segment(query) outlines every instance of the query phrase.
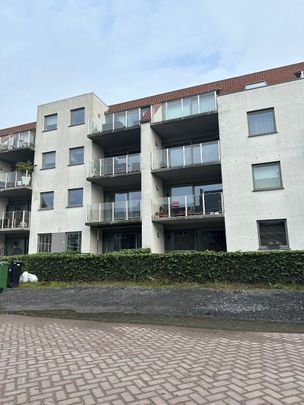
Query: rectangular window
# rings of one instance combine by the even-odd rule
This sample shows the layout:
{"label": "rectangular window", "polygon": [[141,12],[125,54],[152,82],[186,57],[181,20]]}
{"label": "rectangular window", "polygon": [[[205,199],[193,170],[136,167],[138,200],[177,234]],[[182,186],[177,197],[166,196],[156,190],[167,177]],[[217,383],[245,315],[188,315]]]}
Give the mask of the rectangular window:
{"label": "rectangular window", "polygon": [[79,165],[84,163],[84,147],[77,147],[75,148],[70,148],[69,151],[69,165]]}
{"label": "rectangular window", "polygon": [[276,131],[275,118],[274,113],[274,109],[274,108],[257,111],[249,112],[247,113],[249,130],[249,136],[263,135],[268,134],[275,133]]}
{"label": "rectangular window", "polygon": [[53,191],[51,192],[44,192],[40,193],[40,208],[43,209],[53,209],[54,205],[54,193]]}
{"label": "rectangular window", "polygon": [[66,250],[69,251],[81,251],[81,232],[68,232],[70,233],[66,233]]}
{"label": "rectangular window", "polygon": [[245,86],[245,90],[247,90],[263,87],[267,86],[267,82],[265,81],[260,81],[262,82],[258,82],[247,84]]}
{"label": "rectangular window", "polygon": [[56,152],[54,151],[50,152],[48,152],[42,153],[42,169],[48,169],[55,168]]}
{"label": "rectangular window", "polygon": [[38,253],[49,253],[51,252],[52,238],[52,234],[39,234],[38,237]]}
{"label": "rectangular window", "polygon": [[71,111],[71,126],[83,124],[85,123],[85,109],[84,107],[76,109],[72,110]]}
{"label": "rectangular window", "polygon": [[44,117],[44,131],[56,130],[57,128],[57,114],[53,114]]}
{"label": "rectangular window", "polygon": [[260,248],[265,249],[275,249],[288,248],[287,228],[286,219],[281,220],[273,220],[257,221],[259,234]]}
{"label": "rectangular window", "polygon": [[80,188],[76,189],[72,189],[68,190],[68,207],[72,207],[81,206],[83,205],[83,188]]}
{"label": "rectangular window", "polygon": [[275,189],[282,188],[282,180],[281,175],[280,162],[272,162],[274,163],[269,163],[252,165],[253,175],[253,180],[254,190],[262,190]]}

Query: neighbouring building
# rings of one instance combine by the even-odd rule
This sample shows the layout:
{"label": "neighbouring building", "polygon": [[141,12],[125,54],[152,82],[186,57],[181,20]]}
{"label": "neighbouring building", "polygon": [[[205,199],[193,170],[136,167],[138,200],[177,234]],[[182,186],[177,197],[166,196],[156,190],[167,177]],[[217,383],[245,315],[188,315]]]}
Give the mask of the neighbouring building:
{"label": "neighbouring building", "polygon": [[130,248],[149,247],[154,252],[186,250],[252,251],[262,249],[304,249],[304,187],[299,175],[304,172],[304,62],[245,75],[108,106],[93,93],[86,94],[38,106],[37,122],[0,130],[0,254],[77,251],[100,253]]}

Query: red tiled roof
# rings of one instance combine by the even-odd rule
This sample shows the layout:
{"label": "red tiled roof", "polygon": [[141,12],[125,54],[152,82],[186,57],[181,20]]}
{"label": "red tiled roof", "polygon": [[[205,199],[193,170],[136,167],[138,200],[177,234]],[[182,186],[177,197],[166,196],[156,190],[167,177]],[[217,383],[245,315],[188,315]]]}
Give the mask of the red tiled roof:
{"label": "red tiled roof", "polygon": [[296,80],[295,72],[304,70],[304,62],[285,66],[248,74],[241,76],[199,85],[182,89],[143,98],[116,104],[110,105],[107,113],[111,113],[129,109],[147,106],[171,100],[198,94],[211,91],[218,91],[218,95],[222,95],[236,93],[244,90],[245,85],[257,82],[266,81],[268,85],[273,85]]}
{"label": "red tiled roof", "polygon": [[36,128],[36,122],[32,122],[30,123],[24,124],[8,128],[0,129],[0,136],[2,136],[14,134],[19,132],[31,130]]}

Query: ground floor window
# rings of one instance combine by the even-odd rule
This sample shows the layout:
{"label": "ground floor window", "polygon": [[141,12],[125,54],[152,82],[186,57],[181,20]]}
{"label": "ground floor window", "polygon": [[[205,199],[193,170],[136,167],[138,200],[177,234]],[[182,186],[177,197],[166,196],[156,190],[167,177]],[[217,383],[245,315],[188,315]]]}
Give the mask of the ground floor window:
{"label": "ground floor window", "polygon": [[6,237],[5,242],[5,247],[6,248],[2,249],[1,254],[10,256],[12,255],[27,254],[28,252],[28,245],[29,239],[27,238],[10,238]]}
{"label": "ground floor window", "polygon": [[68,232],[70,233],[66,233],[66,250],[69,251],[81,251],[81,232]]}
{"label": "ground floor window", "polygon": [[106,232],[103,233],[103,252],[109,252],[118,251],[126,249],[134,249],[141,248],[142,245],[141,240],[141,231],[128,231]]}
{"label": "ground floor window", "polygon": [[206,250],[221,251],[226,251],[226,239],[224,230],[213,230],[197,229],[195,230],[170,230],[166,231],[165,236],[165,245],[166,251],[179,250],[195,250],[202,251]]}
{"label": "ground floor window", "polygon": [[258,221],[258,226],[260,246],[261,249],[281,249],[288,248],[287,226],[285,218],[284,220],[272,220]]}
{"label": "ground floor window", "polygon": [[39,234],[38,237],[38,252],[41,253],[49,253],[51,252],[52,238],[52,234]]}

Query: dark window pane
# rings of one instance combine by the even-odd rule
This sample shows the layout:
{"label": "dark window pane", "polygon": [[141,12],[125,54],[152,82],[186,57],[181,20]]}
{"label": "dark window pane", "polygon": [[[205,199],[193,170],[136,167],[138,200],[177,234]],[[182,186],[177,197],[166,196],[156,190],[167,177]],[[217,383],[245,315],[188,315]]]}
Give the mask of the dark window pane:
{"label": "dark window pane", "polygon": [[249,112],[248,115],[249,134],[250,136],[266,134],[275,132],[275,127],[274,110],[272,109],[268,109],[270,110],[265,110],[253,112]]}
{"label": "dark window pane", "polygon": [[41,193],[41,208],[53,208],[54,198],[54,192],[43,192],[45,193]]}
{"label": "dark window pane", "polygon": [[46,131],[50,130],[54,130],[57,129],[57,114],[53,114],[51,115],[45,116],[44,129]]}
{"label": "dark window pane", "polygon": [[287,247],[288,243],[287,244],[286,225],[286,220],[275,221],[277,220],[271,221],[260,221],[259,223],[260,243],[261,247],[270,248],[274,248]]}
{"label": "dark window pane", "polygon": [[71,125],[76,125],[83,124],[85,121],[85,110],[84,108],[81,108],[77,109],[71,110]]}
{"label": "dark window pane", "polygon": [[83,203],[83,189],[81,188],[79,189],[74,189],[68,190],[68,206],[81,206]]}
{"label": "dark window pane", "polygon": [[78,148],[71,148],[70,151],[70,160],[69,164],[72,165],[84,164],[84,147],[80,147]]}
{"label": "dark window pane", "polygon": [[42,234],[38,235],[38,252],[41,253],[50,253],[51,251],[52,238],[52,234]]}
{"label": "dark window pane", "polygon": [[42,168],[44,169],[48,169],[55,168],[55,164],[56,152],[47,152],[42,154]]}
{"label": "dark window pane", "polygon": [[69,232],[71,233],[67,233],[66,246],[66,250],[71,251],[81,251],[81,232]]}

